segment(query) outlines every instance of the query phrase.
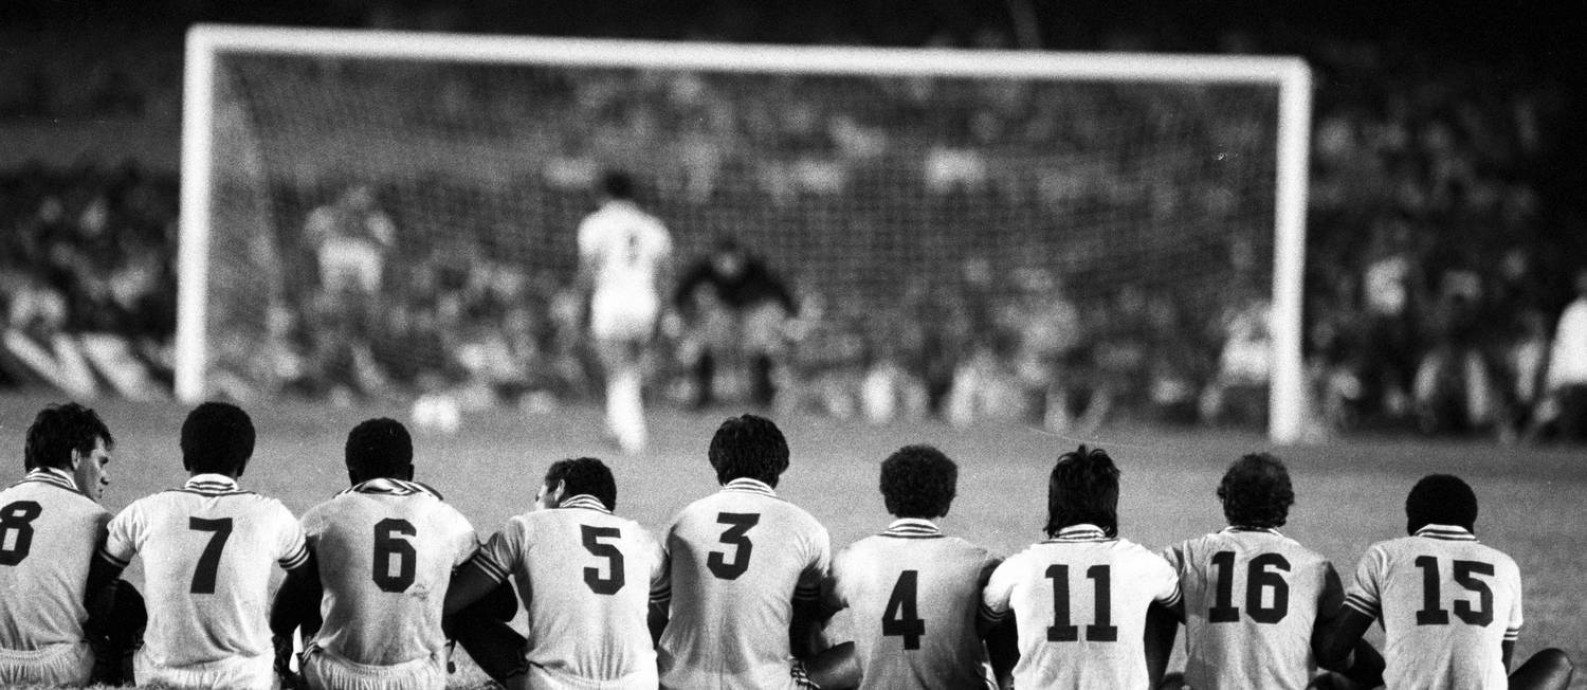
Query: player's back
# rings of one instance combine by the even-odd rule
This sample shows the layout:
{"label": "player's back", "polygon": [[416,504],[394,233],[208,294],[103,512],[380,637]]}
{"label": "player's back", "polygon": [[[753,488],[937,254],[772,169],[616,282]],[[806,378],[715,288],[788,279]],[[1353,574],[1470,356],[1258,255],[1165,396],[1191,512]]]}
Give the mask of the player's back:
{"label": "player's back", "polygon": [[1168,548],[1164,555],[1179,574],[1186,612],[1186,683],[1200,690],[1263,688],[1302,690],[1309,684],[1317,666],[1310,645],[1318,616],[1332,616],[1342,602],[1343,590],[1335,571],[1327,559],[1273,530],[1226,529]]}
{"label": "player's back", "polygon": [[959,538],[944,535],[934,524],[923,520],[899,520],[885,532],[858,541],[838,554],[833,562],[829,603],[847,607],[856,653],[862,672],[861,690],[881,688],[923,688],[960,689],[984,686],[982,663],[986,660],[985,648],[976,630],[981,592],[997,561],[987,550]]}
{"label": "player's back", "polygon": [[362,482],[305,513],[301,522],[315,556],[325,593],[323,623],[312,644],[357,664],[389,666],[441,654],[446,642],[440,625],[445,595],[454,569],[469,558],[477,547],[474,530],[465,517],[427,486],[412,482],[384,478]]}
{"label": "player's back", "polygon": [[1458,527],[1431,525],[1411,536],[1373,544],[1361,560],[1355,582],[1347,592],[1346,605],[1381,621],[1385,634],[1383,653],[1387,667],[1384,677],[1389,688],[1504,688],[1508,679],[1502,656],[1502,643],[1517,638],[1522,621],[1521,579],[1517,565],[1508,555],[1478,542],[1470,533]]}
{"label": "player's back", "polygon": [[103,557],[125,567],[135,553],[142,556],[148,619],[141,656],[160,668],[189,668],[231,658],[272,659],[273,652],[267,618],[270,579],[275,566],[294,569],[309,557],[298,522],[278,500],[238,489],[235,480],[221,475],[197,475],[182,488],[169,490],[133,502],[111,521]]}
{"label": "player's back", "polygon": [[592,264],[595,293],[649,294],[658,290],[657,280],[665,261],[671,256],[672,244],[670,236],[661,222],[632,203],[619,201],[606,204],[586,218],[579,227],[577,238],[580,256]]}
{"label": "player's back", "polygon": [[636,522],[612,514],[595,497],[582,494],[563,501],[559,507],[516,516],[482,551],[481,565],[501,578],[513,574],[528,608],[528,634],[525,659],[530,663],[529,680],[532,687],[566,687],[655,688],[657,684],[656,656],[647,621],[652,584],[661,580],[662,550],[652,535]]}
{"label": "player's back", "polygon": [[1176,576],[1166,560],[1127,540],[1105,537],[1102,531],[1086,524],[1062,529],[1056,537],[1034,545],[1006,560],[994,573],[985,593],[986,604],[994,611],[1012,610],[1016,617],[1021,655],[1013,674],[1017,687],[1146,689],[1148,682],[1143,638],[1147,608],[1154,600],[1171,607],[1179,598]]}
{"label": "player's back", "polygon": [[78,644],[83,642],[83,624],[87,617],[84,601],[89,566],[111,516],[104,508],[78,491],[70,475],[61,470],[35,469],[19,483],[0,492],[0,650],[31,651],[62,644]]}
{"label": "player's back", "polygon": [[658,649],[663,688],[751,688],[762,690],[793,687],[790,671],[789,629],[794,598],[814,603],[830,560],[830,543],[826,529],[805,511],[777,497],[764,483],[740,478],[727,484],[722,491],[695,502],[680,512],[666,538],[672,612]]}

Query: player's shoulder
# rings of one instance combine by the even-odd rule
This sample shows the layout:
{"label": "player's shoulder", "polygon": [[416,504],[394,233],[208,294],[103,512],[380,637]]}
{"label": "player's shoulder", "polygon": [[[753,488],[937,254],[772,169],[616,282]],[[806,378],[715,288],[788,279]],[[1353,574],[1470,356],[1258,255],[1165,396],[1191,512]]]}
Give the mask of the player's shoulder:
{"label": "player's shoulder", "polygon": [[96,515],[108,512],[103,506],[70,486],[47,481],[38,481],[24,480],[12,486],[0,491],[0,505],[10,504],[15,501],[30,500],[68,511]]}

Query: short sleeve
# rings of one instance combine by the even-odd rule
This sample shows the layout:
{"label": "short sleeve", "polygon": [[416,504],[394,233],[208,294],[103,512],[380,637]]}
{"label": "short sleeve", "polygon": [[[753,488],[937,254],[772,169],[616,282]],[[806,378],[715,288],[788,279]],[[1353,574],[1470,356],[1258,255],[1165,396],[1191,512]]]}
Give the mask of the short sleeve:
{"label": "short sleeve", "polygon": [[852,576],[849,572],[851,566],[850,562],[854,557],[853,546],[839,552],[833,560],[832,566],[827,576],[823,578],[820,591],[820,603],[823,616],[830,616],[847,608],[849,604],[847,595],[843,590],[844,580]]}
{"label": "short sleeve", "polygon": [[454,553],[453,568],[459,567],[475,555],[480,549],[477,533],[468,520],[459,512],[448,506],[449,514],[448,518],[453,536]]}
{"label": "short sleeve", "polygon": [[312,548],[316,545],[319,537],[331,521],[325,515],[330,509],[331,503],[323,503],[306,511],[299,521],[306,540]]}
{"label": "short sleeve", "polygon": [[1173,607],[1179,604],[1182,599],[1178,570],[1170,562],[1161,556],[1147,552],[1151,564],[1150,569],[1152,573],[1152,590],[1154,594],[1154,600],[1166,607]]}
{"label": "short sleeve", "polygon": [[522,546],[528,540],[528,525],[520,516],[510,520],[505,527],[492,536],[474,557],[474,561],[486,575],[498,583],[506,582],[522,554]]}
{"label": "short sleeve", "polygon": [[794,593],[794,599],[802,601],[815,601],[819,599],[822,584],[831,569],[831,554],[830,537],[826,528],[818,525],[813,532],[808,543],[809,552],[805,566],[800,575]]}
{"label": "short sleeve", "polygon": [[649,530],[639,527],[639,531],[652,566],[649,580],[650,590],[649,598],[652,603],[662,603],[670,600],[670,579],[665,551],[659,542]]}
{"label": "short sleeve", "polygon": [[1322,572],[1323,583],[1319,595],[1317,612],[1319,619],[1328,619],[1337,615],[1344,602],[1344,593],[1341,579],[1331,562],[1323,560],[1320,565]]}
{"label": "short sleeve", "polygon": [[1016,555],[1003,562],[994,569],[983,590],[980,614],[983,619],[995,622],[1004,619],[1010,610],[1011,596],[1019,575],[1019,559]]}
{"label": "short sleeve", "polygon": [[1504,641],[1513,642],[1518,640],[1520,631],[1523,624],[1523,606],[1522,583],[1518,567],[1512,561],[1508,570],[1513,581],[1514,593],[1513,603],[1504,637]]}
{"label": "short sleeve", "polygon": [[277,503],[277,519],[279,526],[276,548],[277,562],[285,570],[293,570],[307,562],[309,558],[305,533],[302,526],[284,505]]}
{"label": "short sleeve", "polygon": [[1386,552],[1379,546],[1373,546],[1362,558],[1358,566],[1354,582],[1345,594],[1344,605],[1372,619],[1381,619],[1381,584],[1386,565]]}
{"label": "short sleeve", "polygon": [[125,568],[137,553],[145,526],[140,503],[130,505],[109,521],[100,555],[106,561],[118,567]]}
{"label": "short sleeve", "polygon": [[1167,561],[1170,566],[1176,573],[1182,574],[1186,571],[1184,565],[1186,561],[1185,554],[1187,543],[1181,543],[1165,548],[1160,554],[1163,559]]}
{"label": "short sleeve", "polygon": [[593,217],[587,217],[578,225],[576,240],[580,257],[587,259],[598,251],[597,243],[598,221]]}

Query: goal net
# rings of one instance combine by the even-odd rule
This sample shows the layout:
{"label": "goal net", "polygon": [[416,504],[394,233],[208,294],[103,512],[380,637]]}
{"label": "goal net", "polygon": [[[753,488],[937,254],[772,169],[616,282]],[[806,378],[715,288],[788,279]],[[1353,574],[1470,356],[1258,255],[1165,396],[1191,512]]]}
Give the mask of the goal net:
{"label": "goal net", "polygon": [[[603,170],[620,168],[636,176],[642,203],[670,226],[681,262],[700,255],[726,234],[766,259],[808,306],[795,362],[844,370],[895,359],[940,390],[944,372],[980,355],[1014,377],[1043,337],[1059,342],[1035,359],[1084,359],[1089,378],[1118,390],[1116,409],[1141,411],[1204,389],[1219,378],[1232,314],[1257,304],[1271,319],[1258,356],[1270,433],[1278,442],[1297,439],[1304,414],[1300,316],[1310,79],[1305,63],[1287,58],[782,47],[200,26],[188,36],[177,378],[178,396],[370,393],[402,395],[479,376],[524,390],[580,391],[576,325],[574,228],[594,206],[589,188]],[[1055,303],[1068,309],[1055,321],[1038,315]]]}

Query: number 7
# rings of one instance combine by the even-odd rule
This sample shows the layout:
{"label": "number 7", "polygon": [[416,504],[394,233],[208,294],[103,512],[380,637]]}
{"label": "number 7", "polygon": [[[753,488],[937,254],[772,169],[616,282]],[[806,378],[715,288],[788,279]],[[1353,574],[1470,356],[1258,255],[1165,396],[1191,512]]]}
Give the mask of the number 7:
{"label": "number 7", "polygon": [[190,592],[197,594],[214,594],[219,561],[226,542],[232,532],[233,522],[231,518],[209,519],[190,517],[189,526],[191,530],[214,532],[199,559],[196,567]]}

